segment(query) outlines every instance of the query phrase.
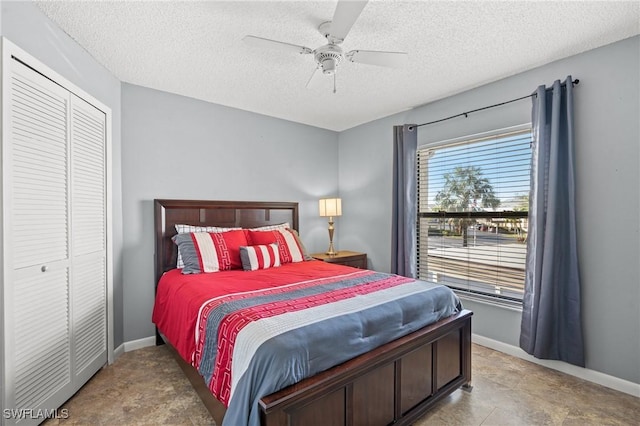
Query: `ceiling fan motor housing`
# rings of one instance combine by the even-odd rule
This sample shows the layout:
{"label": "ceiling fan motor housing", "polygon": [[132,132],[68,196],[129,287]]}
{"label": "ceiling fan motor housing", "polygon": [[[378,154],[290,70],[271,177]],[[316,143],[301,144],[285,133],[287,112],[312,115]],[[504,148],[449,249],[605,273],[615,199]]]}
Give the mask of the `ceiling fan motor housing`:
{"label": "ceiling fan motor housing", "polygon": [[344,57],[342,50],[339,46],[333,44],[329,44],[318,48],[315,52],[315,59],[317,63],[321,66],[324,74],[331,75],[335,73],[338,66]]}

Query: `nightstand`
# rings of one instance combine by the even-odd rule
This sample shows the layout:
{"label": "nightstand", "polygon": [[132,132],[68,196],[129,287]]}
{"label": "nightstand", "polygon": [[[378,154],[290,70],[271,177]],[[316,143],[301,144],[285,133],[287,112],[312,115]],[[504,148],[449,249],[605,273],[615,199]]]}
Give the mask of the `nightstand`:
{"label": "nightstand", "polygon": [[334,255],[328,255],[324,253],[317,253],[311,254],[311,257],[320,260],[331,263],[339,264],[358,268],[363,269],[367,269],[367,254],[365,253],[350,251],[343,250]]}

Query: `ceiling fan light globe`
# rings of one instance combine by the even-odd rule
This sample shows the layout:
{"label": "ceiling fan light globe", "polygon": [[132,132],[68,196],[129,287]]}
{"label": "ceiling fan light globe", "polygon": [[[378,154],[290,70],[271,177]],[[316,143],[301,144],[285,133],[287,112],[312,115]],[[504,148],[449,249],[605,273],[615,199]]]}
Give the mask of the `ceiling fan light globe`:
{"label": "ceiling fan light globe", "polygon": [[328,75],[332,75],[336,72],[337,62],[334,58],[328,58],[322,61],[322,65],[323,73]]}

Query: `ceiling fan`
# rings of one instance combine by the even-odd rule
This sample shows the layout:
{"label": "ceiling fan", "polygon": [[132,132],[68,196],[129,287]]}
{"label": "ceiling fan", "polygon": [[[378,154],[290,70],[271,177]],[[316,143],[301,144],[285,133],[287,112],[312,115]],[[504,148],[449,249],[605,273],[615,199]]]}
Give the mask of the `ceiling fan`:
{"label": "ceiling fan", "polygon": [[389,67],[402,67],[408,59],[408,54],[404,52],[372,51],[366,50],[352,50],[345,53],[341,46],[353,25],[366,5],[368,1],[339,0],[332,20],[322,23],[318,29],[327,40],[327,44],[314,49],[304,46],[248,35],[242,39],[247,43],[259,47],[280,49],[280,50],[312,55],[316,63],[316,68],[307,83],[307,88],[311,85],[318,70],[322,70],[322,74],[333,76],[333,92],[336,93],[336,75],[338,67],[344,60],[359,63]]}

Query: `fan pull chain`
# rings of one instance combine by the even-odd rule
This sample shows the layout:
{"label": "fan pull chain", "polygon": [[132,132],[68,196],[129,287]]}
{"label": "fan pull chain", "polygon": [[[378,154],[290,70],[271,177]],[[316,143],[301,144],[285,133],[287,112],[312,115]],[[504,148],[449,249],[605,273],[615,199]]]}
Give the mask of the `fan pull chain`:
{"label": "fan pull chain", "polygon": [[338,74],[334,72],[333,76],[334,78],[333,93],[336,93],[336,74]]}

